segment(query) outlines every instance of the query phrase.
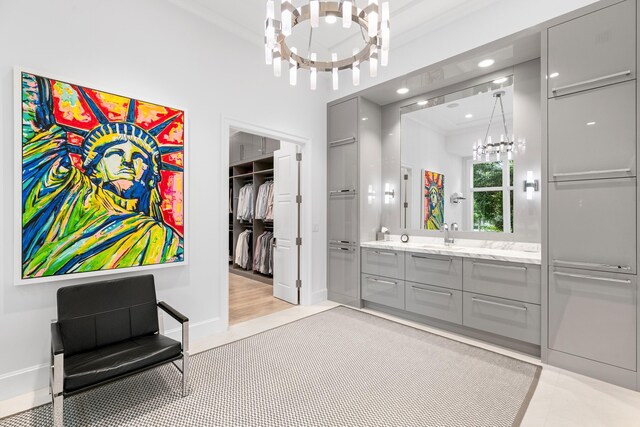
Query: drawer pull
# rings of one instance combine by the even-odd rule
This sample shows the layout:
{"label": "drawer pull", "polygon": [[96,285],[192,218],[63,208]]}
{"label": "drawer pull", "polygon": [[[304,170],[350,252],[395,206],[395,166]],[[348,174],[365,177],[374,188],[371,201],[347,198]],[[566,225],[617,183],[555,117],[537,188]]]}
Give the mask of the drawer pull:
{"label": "drawer pull", "polygon": [[528,267],[524,266],[516,266],[506,265],[487,263],[477,262],[473,262],[474,267],[475,266],[490,267],[502,269],[511,269],[522,270],[526,271]]}
{"label": "drawer pull", "polygon": [[617,270],[631,270],[631,267],[627,266],[612,265],[595,263],[587,263],[583,262],[567,261],[554,259],[553,262],[555,264],[564,264],[570,266],[586,267],[601,268]]}
{"label": "drawer pull", "polygon": [[420,288],[421,287],[412,286],[413,289],[429,293],[433,294],[446,296],[451,297],[452,295],[452,293],[448,292],[436,291],[428,289]]}
{"label": "drawer pull", "polygon": [[604,174],[627,173],[631,173],[631,168],[627,168],[625,169],[620,169],[602,170],[586,171],[566,173],[554,173],[553,176],[556,177],[567,177],[580,176],[589,175]]}
{"label": "drawer pull", "polygon": [[416,255],[412,254],[412,258],[439,261],[448,262],[450,263],[454,260],[451,258],[437,258],[425,256]]}
{"label": "drawer pull", "polygon": [[527,311],[527,307],[525,306],[518,306],[507,304],[481,299],[474,297],[472,297],[472,301],[486,304],[491,305],[514,309],[522,311]]}
{"label": "drawer pull", "polygon": [[387,256],[397,256],[397,253],[391,252],[372,251],[370,251],[373,253],[378,255]]}
{"label": "drawer pull", "polygon": [[617,279],[601,277],[592,276],[586,275],[574,274],[559,272],[553,272],[553,274],[559,276],[576,278],[592,280],[608,282],[626,284],[632,284],[631,280],[625,279]]}
{"label": "drawer pull", "polygon": [[330,240],[329,243],[331,244],[335,244],[339,245],[342,244],[351,245],[355,245],[356,243],[351,241],[337,240]]}
{"label": "drawer pull", "polygon": [[330,250],[337,250],[344,251],[355,252],[356,249],[351,247],[338,247],[330,246]]}
{"label": "drawer pull", "polygon": [[374,278],[370,277],[367,277],[367,280],[377,283],[389,285],[393,285],[393,286],[397,285],[397,282],[387,281]]}
{"label": "drawer pull", "polygon": [[343,145],[357,141],[355,137],[348,137],[350,138],[346,138],[329,142],[329,146],[333,147],[336,146]]}
{"label": "drawer pull", "polygon": [[620,72],[591,79],[552,89],[553,93],[586,85],[599,82],[601,81],[613,79],[619,77],[627,76],[631,75],[632,71],[627,69],[626,71]]}
{"label": "drawer pull", "polygon": [[347,195],[356,194],[356,190],[354,189],[342,189],[340,190],[336,190],[330,191],[330,196],[339,195]]}

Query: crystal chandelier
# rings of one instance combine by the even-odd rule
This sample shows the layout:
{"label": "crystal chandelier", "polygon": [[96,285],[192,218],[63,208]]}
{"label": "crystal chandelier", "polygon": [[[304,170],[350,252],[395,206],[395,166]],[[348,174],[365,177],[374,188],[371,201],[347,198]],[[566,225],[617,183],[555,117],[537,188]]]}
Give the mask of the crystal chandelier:
{"label": "crystal chandelier", "polygon": [[[493,94],[495,101],[487,130],[484,140],[478,140],[478,142],[473,144],[473,161],[482,160],[482,156],[484,156],[486,162],[490,161],[490,156],[495,154],[497,162],[501,160],[501,155],[506,154],[508,160],[512,160],[512,155],[515,146],[514,142],[515,136],[509,139],[509,136],[502,98],[506,93],[503,91],[499,91]],[[492,142],[492,138],[489,134],[492,122],[498,102],[500,104],[504,130],[504,134],[501,135],[499,142]]]}
{"label": "crystal chandelier", "polygon": [[[282,73],[283,63],[288,64],[290,84],[296,86],[298,69],[305,69],[310,71],[310,88],[315,91],[317,84],[317,72],[331,72],[333,89],[337,90],[339,86],[338,71],[351,69],[354,87],[360,84],[360,68],[363,63],[369,61],[369,72],[371,77],[377,77],[379,61],[381,66],[386,66],[388,62],[390,35],[389,16],[389,2],[384,0],[380,6],[378,0],[368,0],[368,5],[363,9],[357,8],[357,0],[327,1],[313,0],[297,8],[290,1],[281,0],[280,20],[276,20],[274,0],[267,0],[265,30],[265,55],[266,63],[273,66],[275,76],[280,77]],[[294,27],[304,21],[310,20],[312,36],[313,29],[319,27],[321,17],[336,20],[341,19],[343,28],[350,28],[353,22],[360,27],[365,43],[364,49],[354,48],[352,56],[339,59],[337,53],[331,53],[331,61],[319,61],[317,53],[310,51],[311,35],[307,56],[303,56],[296,47],[289,47],[285,39],[291,35]]]}

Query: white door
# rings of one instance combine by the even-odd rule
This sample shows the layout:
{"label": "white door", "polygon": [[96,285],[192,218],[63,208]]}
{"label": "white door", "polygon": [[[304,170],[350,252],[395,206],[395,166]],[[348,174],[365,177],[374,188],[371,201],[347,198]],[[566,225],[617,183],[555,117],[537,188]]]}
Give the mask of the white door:
{"label": "white door", "polygon": [[281,140],[281,149],[274,152],[274,172],[275,176],[274,185],[275,192],[274,203],[274,236],[276,240],[273,269],[274,273],[274,284],[273,288],[274,296],[293,304],[299,304],[299,295],[297,286],[299,255],[296,239],[298,235],[299,222],[297,198],[299,186],[298,162],[296,156],[298,146]]}

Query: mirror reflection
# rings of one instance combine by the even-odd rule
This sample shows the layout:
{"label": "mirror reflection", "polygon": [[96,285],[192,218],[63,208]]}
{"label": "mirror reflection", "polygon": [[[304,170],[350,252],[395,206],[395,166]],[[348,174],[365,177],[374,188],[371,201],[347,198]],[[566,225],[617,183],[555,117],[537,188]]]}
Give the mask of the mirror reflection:
{"label": "mirror reflection", "polygon": [[443,230],[445,222],[452,230],[512,233],[514,216],[513,181],[514,153],[524,149],[524,142],[517,140],[513,133],[513,78],[510,76],[440,97],[420,101],[401,109],[401,228],[412,230]]}

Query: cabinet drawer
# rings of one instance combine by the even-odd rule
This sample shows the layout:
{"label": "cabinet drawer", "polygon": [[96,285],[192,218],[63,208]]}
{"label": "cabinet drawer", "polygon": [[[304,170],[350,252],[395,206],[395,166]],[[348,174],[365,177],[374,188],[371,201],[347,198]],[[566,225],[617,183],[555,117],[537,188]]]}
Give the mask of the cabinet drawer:
{"label": "cabinet drawer", "polygon": [[367,248],[361,248],[361,255],[362,259],[361,268],[362,272],[375,275],[398,279],[404,280],[405,260],[405,256],[404,252],[397,252],[390,250]]}
{"label": "cabinet drawer", "polygon": [[548,30],[548,96],[553,97],[634,78],[636,73],[636,20],[635,1],[628,0],[558,25]]}
{"label": "cabinet drawer", "polygon": [[349,194],[329,198],[328,205],[328,238],[330,244],[349,245],[355,245],[358,241],[358,197],[354,194]]}
{"label": "cabinet drawer", "polygon": [[458,324],[462,324],[462,292],[455,290],[421,284],[405,282],[406,304],[406,310],[415,313]]}
{"label": "cabinet drawer", "polygon": [[636,370],[637,308],[637,276],[566,269],[551,269],[549,280],[549,347],[552,349],[630,370]]}
{"label": "cabinet drawer", "polygon": [[349,140],[330,143],[328,150],[328,188],[331,195],[337,195],[339,191],[354,190],[358,189],[358,144],[354,138]]}
{"label": "cabinet drawer", "polygon": [[463,324],[469,327],[508,337],[514,339],[535,344],[540,344],[541,324],[541,314],[539,305],[525,303],[467,292],[463,292]]}
{"label": "cabinet drawer", "polygon": [[462,262],[461,258],[446,256],[429,254],[413,253],[406,253],[406,265],[405,280],[413,282],[462,290]]}
{"label": "cabinet drawer", "polygon": [[362,295],[362,299],[372,302],[395,308],[404,310],[405,306],[405,285],[403,280],[398,280],[375,276],[367,274],[362,274],[361,279]]}
{"label": "cabinet drawer", "polygon": [[632,81],[549,100],[548,120],[549,126],[549,181],[628,177],[636,175],[636,82]]}
{"label": "cabinet drawer", "polygon": [[348,139],[358,139],[358,98],[351,99],[328,107],[327,116],[327,121],[328,125],[327,134],[329,144]]}
{"label": "cabinet drawer", "polygon": [[564,267],[632,273],[636,273],[636,178],[626,178],[614,179],[550,183],[549,188],[549,263],[558,267]]}
{"label": "cabinet drawer", "polygon": [[477,260],[464,258],[463,263],[463,290],[471,292],[527,302],[540,305],[541,281],[541,267],[536,265],[495,261]]}
{"label": "cabinet drawer", "polygon": [[356,247],[329,245],[328,262],[328,291],[330,294],[334,293],[351,298],[355,300],[359,300],[359,275],[357,258],[358,256]]}

